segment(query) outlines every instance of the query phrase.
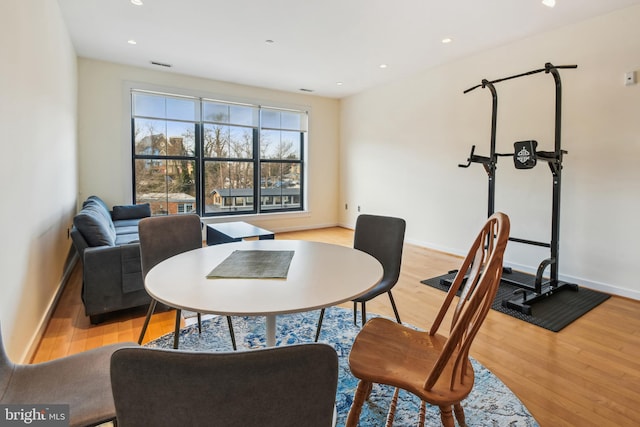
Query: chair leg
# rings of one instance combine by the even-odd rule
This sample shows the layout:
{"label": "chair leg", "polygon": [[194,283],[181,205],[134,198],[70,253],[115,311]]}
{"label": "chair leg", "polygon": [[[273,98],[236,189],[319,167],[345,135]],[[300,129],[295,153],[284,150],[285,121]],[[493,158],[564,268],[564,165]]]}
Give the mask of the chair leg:
{"label": "chair leg", "polygon": [[440,412],[442,425],[445,427],[455,427],[454,419],[452,413],[452,408],[449,404],[445,406],[440,406]]}
{"label": "chair leg", "polygon": [[181,319],[181,309],[176,309],[175,332],[174,330],[174,341],[173,348],[178,350],[179,342],[180,325]]}
{"label": "chair leg", "polygon": [[151,317],[156,308],[157,302],[155,299],[152,299],[150,303],[144,323],[138,340],[138,344],[142,344],[143,339],[145,334]]}
{"label": "chair leg", "polygon": [[318,342],[319,337],[322,325],[323,318],[325,313],[325,309],[323,308],[322,307],[320,314],[318,322],[317,329],[315,337],[315,342]]}
{"label": "chair leg", "polygon": [[355,300],[353,303],[353,310],[354,314],[353,316],[354,326],[357,326],[357,303]]}
{"label": "chair leg", "polygon": [[394,391],[394,392],[387,416],[385,427],[392,427],[395,416],[396,409],[399,392],[399,388],[396,387]]}
{"label": "chair leg", "polygon": [[360,380],[357,387],[351,407],[349,411],[348,416],[345,427],[357,427],[359,420],[361,412],[362,407],[370,389],[369,386],[372,384],[363,380]]}
{"label": "chair leg", "polygon": [[464,409],[460,403],[456,403],[455,405],[454,403],[454,411],[455,417],[460,427],[467,427],[464,413]]}
{"label": "chair leg", "polygon": [[389,298],[395,315],[397,322],[397,323],[401,324],[402,323],[400,319],[399,315],[394,299],[392,295],[391,290],[389,290],[388,293]]}
{"label": "chair leg", "polygon": [[233,350],[237,350],[235,336],[231,318],[230,316],[227,316],[227,321],[230,333],[230,335],[232,343]]}
{"label": "chair leg", "polygon": [[198,329],[199,334],[201,334],[202,328],[202,322],[201,313],[197,313]]}
{"label": "chair leg", "polygon": [[420,427],[424,427],[425,423],[426,415],[426,403],[425,401],[421,401],[421,404],[419,414],[419,421],[418,426]]}
{"label": "chair leg", "polygon": [[373,383],[371,382],[369,382],[365,393],[365,400],[368,400],[372,391],[373,385]]}
{"label": "chair leg", "polygon": [[361,304],[362,308],[362,312],[361,325],[363,328],[367,320],[366,311],[366,302],[364,301],[363,300]]}

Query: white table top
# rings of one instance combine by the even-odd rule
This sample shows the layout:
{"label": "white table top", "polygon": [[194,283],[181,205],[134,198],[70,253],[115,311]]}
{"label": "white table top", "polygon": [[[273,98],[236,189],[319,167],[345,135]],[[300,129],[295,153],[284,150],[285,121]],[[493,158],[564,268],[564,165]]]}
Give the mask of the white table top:
{"label": "white table top", "polygon": [[[170,306],[203,313],[238,316],[272,315],[308,311],[330,306],[351,300],[365,293],[382,279],[383,267],[374,257],[353,248],[317,242],[290,240],[259,240],[224,244],[205,247],[177,255],[160,263],[150,270],[145,280],[145,287],[153,298]],[[295,250],[286,279],[207,279],[207,274],[235,250]]]}

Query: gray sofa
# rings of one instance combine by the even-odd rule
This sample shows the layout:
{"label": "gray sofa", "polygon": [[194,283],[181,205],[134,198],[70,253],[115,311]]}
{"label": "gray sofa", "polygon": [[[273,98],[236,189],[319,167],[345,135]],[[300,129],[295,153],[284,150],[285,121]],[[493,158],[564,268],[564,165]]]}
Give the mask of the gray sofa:
{"label": "gray sofa", "polygon": [[148,304],[151,300],[145,290],[141,270],[140,252],[138,238],[138,223],[142,218],[150,216],[150,208],[148,204],[114,206],[111,212],[106,204],[97,196],[91,196],[83,203],[83,207],[74,218],[71,236],[83,266],[83,276],[82,299],[85,309],[85,313],[93,324],[102,322],[106,314],[115,311]]}

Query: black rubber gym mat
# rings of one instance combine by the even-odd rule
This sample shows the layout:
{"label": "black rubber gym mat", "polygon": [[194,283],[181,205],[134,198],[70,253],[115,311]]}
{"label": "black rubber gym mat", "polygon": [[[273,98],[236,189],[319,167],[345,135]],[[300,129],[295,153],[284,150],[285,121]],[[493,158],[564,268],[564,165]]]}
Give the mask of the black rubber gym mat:
{"label": "black rubber gym mat", "polygon": [[[529,315],[502,306],[503,299],[512,299],[514,291],[521,288],[503,281],[500,285],[492,306],[493,309],[524,321],[555,332],[559,331],[610,297],[610,295],[581,287],[576,291],[565,289],[557,292],[531,306],[531,314]],[[445,292],[450,288],[448,284],[441,282],[442,279],[451,281],[456,273],[452,273],[424,280],[420,282]]]}

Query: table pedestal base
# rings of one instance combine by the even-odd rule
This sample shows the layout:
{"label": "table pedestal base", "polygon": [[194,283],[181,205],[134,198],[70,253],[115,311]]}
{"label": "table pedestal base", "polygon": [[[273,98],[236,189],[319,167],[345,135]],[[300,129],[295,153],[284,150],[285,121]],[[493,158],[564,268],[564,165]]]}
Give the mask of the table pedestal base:
{"label": "table pedestal base", "polygon": [[275,335],[276,335],[276,315],[266,315],[266,347],[274,347],[276,343]]}

